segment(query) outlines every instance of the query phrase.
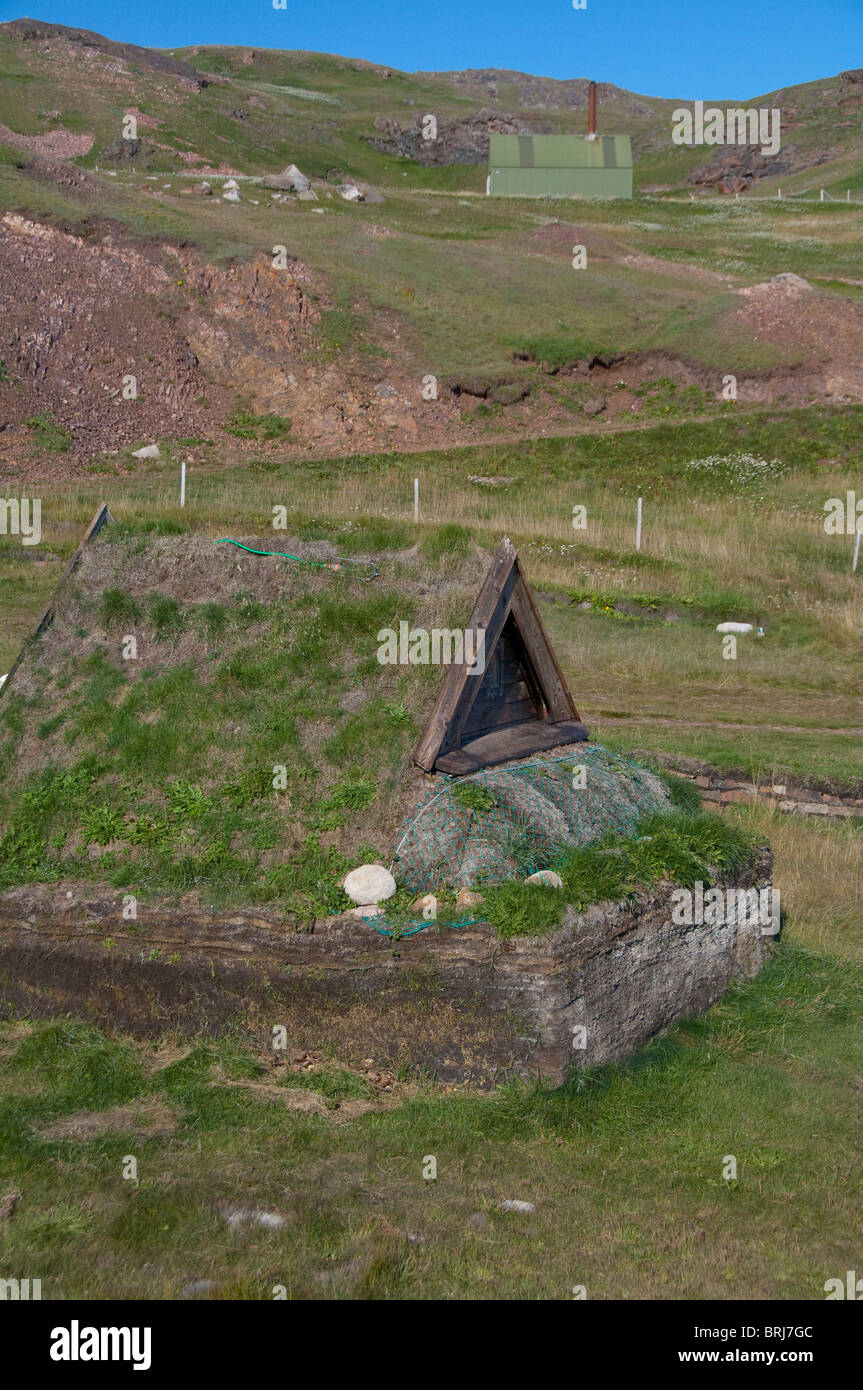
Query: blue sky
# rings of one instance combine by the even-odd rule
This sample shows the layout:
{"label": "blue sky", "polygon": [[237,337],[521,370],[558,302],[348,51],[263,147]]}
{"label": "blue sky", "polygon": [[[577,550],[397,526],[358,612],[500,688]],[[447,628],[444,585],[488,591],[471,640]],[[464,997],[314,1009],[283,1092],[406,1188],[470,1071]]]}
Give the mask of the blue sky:
{"label": "blue sky", "polygon": [[178,47],[199,43],[306,49],[361,57],[406,70],[505,67],[557,77],[593,76],[645,94],[691,99],[754,96],[778,87],[829,76],[845,68],[863,66],[863,0],[656,0],[587,0],[587,10],[574,10],[572,0],[287,0],[287,9],[274,11],[271,0],[210,0],[205,6],[179,6],[175,0],[148,0],[123,6],[112,0],[34,0],[0,0],[0,20],[28,16],[91,29],[116,39],[156,47]]}

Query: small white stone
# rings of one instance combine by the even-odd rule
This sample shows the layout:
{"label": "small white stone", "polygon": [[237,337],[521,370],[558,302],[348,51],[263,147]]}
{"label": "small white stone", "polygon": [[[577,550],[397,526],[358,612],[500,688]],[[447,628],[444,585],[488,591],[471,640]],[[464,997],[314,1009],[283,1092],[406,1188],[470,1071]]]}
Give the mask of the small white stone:
{"label": "small white stone", "polygon": [[746,623],[733,622],[729,621],[717,625],[716,631],[720,633],[727,633],[744,634],[751,633],[754,629],[752,624]]}
{"label": "small white stone", "polygon": [[133,452],[132,457],[144,459],[155,458],[160,458],[160,452],[157,444],[152,444],[144,446],[138,450]]}
{"label": "small white stone", "polygon": [[535,1211],[535,1207],[532,1203],[520,1200],[512,1199],[501,1200],[497,1205],[499,1209],[503,1211],[509,1211],[524,1214],[530,1214]]}
{"label": "small white stone", "polygon": [[478,907],[484,902],[484,898],[482,894],[466,888],[459,889],[456,904],[456,910],[460,912],[473,909]]}
{"label": "small white stone", "polygon": [[230,1227],[236,1228],[246,1225],[257,1225],[267,1229],[281,1229],[285,1224],[286,1218],[279,1213],[261,1209],[243,1208],[234,1208],[225,1213],[225,1219]]}
{"label": "small white stone", "polygon": [[543,885],[559,889],[563,889],[563,882],[561,876],[553,870],[542,870],[530,875],[525,881],[528,883]]}
{"label": "small white stone", "polygon": [[352,916],[361,920],[365,920],[384,915],[383,910],[379,906],[372,904],[357,907],[350,910]]}
{"label": "small white stone", "polygon": [[344,881],[344,890],[351,899],[359,905],[375,904],[393,896],[396,891],[396,883],[390,872],[383,865],[369,864],[359,867],[348,874]]}

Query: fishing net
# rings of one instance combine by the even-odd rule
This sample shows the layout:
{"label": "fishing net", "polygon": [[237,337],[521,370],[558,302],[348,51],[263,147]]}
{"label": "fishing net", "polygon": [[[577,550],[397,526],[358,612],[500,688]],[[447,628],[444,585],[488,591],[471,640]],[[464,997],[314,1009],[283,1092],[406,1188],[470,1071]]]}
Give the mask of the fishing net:
{"label": "fishing net", "polygon": [[499,882],[552,867],[564,850],[594,843],[608,835],[631,836],[640,817],[670,809],[669,796],[659,776],[596,743],[585,743],[564,754],[540,756],[525,762],[488,769],[460,778],[437,778],[433,789],[404,831],[393,858],[392,871],[398,883],[413,892],[424,893],[446,884],[465,888]]}

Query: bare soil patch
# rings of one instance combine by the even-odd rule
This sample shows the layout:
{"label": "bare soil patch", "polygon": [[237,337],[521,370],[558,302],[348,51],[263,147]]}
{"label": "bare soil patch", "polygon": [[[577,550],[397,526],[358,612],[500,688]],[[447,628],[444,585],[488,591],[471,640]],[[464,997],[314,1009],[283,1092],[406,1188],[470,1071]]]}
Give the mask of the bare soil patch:
{"label": "bare soil patch", "polygon": [[174,1132],[179,1124],[176,1112],[158,1099],[153,1098],[99,1112],[84,1111],[60,1118],[36,1131],[41,1139],[51,1142],[67,1140],[86,1141],[112,1134],[127,1133],[141,1139],[165,1136]]}

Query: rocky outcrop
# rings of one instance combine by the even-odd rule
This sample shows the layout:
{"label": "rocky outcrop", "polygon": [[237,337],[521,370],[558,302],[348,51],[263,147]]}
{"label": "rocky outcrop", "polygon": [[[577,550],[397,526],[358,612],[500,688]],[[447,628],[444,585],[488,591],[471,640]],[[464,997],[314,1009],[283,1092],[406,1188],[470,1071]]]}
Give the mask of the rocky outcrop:
{"label": "rocky outcrop", "polygon": [[25,18],[14,20],[0,26],[3,31],[23,41],[40,41],[61,40],[72,47],[94,50],[134,64],[137,68],[178,77],[203,88],[216,80],[210,75],[199,72],[189,63],[149,48],[111,40],[93,31],[64,25]]}
{"label": "rocky outcrop", "polygon": [[490,134],[533,134],[548,133],[552,127],[543,123],[524,120],[510,113],[483,108],[474,116],[456,122],[438,121],[436,137],[431,140],[424,135],[423,115],[417,115],[409,126],[402,126],[394,119],[382,116],[375,119],[374,126],[380,135],[367,138],[372,147],[382,152],[412,159],[424,165],[470,165],[488,161]]}
{"label": "rocky outcrop", "polygon": [[[786,146],[780,153],[771,156],[764,154],[758,145],[722,146],[711,160],[694,171],[687,180],[692,185],[723,193],[733,193],[743,191],[758,180],[793,171],[800,167],[794,146]],[[831,156],[825,153],[805,161],[807,167],[828,161]]]}
{"label": "rocky outcrop", "polygon": [[[431,73],[418,73],[417,77],[445,78],[466,93],[481,93],[491,100],[497,100],[500,89],[516,87],[519,105],[539,109],[582,109],[588,106],[590,81],[586,78],[556,79],[510,70],[490,69],[476,69],[457,72]],[[636,94],[606,82],[597,82],[597,100],[600,110],[605,105],[611,105],[628,116],[649,117],[653,114],[650,104]]]}
{"label": "rocky outcrop", "polygon": [[829,817],[836,819],[863,819],[863,781],[850,788],[828,778],[804,781],[785,776],[779,781],[774,778],[754,781],[743,769],[723,771],[692,757],[634,750],[631,756],[657,762],[690,781],[697,787],[703,800],[724,805],[733,803],[752,804],[760,802],[784,812]]}

